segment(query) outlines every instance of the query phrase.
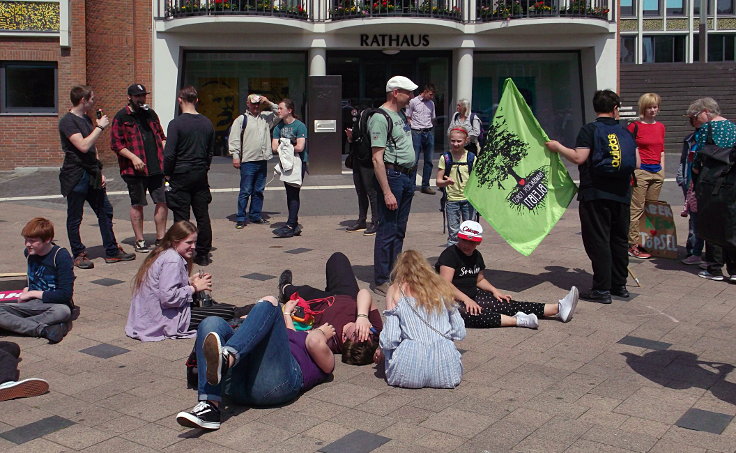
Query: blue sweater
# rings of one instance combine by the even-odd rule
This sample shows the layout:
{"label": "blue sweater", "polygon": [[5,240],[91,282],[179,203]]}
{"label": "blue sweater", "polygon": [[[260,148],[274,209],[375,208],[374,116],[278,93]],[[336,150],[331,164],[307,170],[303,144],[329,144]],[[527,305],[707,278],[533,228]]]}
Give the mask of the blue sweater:
{"label": "blue sweater", "polygon": [[28,291],[36,290],[43,291],[42,302],[47,303],[57,303],[72,306],[74,275],[72,257],[66,249],[54,245],[49,253],[43,256],[31,255],[24,248],[24,254],[27,259]]}

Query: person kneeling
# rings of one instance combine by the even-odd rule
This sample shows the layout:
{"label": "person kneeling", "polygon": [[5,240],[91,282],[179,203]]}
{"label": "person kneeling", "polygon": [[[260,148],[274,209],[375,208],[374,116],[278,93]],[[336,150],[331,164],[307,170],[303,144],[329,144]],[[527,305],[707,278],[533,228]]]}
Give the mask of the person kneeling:
{"label": "person kneeling", "polygon": [[24,253],[27,259],[27,273],[28,285],[23,290],[17,303],[0,303],[0,328],[17,334],[47,338],[51,344],[60,342],[69,331],[66,322],[70,320],[74,305],[72,300],[74,276],[72,258],[67,250],[53,244],[54,228],[51,221],[39,217],[33,219],[26,224],[21,233],[25,242]]}
{"label": "person kneeling", "polygon": [[384,330],[380,334],[380,350],[374,359],[377,364],[384,355],[386,380],[389,385],[408,388],[454,388],[460,383],[463,370],[460,354],[452,341],[464,339],[466,333],[464,324],[453,298],[453,288],[433,271],[425,259],[417,251],[409,250],[400,254],[392,274],[392,283],[388,290],[386,298],[386,321]]}
{"label": "person kneeling", "polygon": [[503,294],[486,279],[482,272],[485,268],[483,257],[476,249],[482,240],[482,225],[473,221],[466,221],[461,224],[457,244],[446,248],[441,254],[435,266],[440,275],[455,287],[455,299],[461,303],[460,313],[465,321],[465,326],[472,328],[483,328],[513,326],[533,328],[538,328],[538,317],[557,317],[564,323],[572,319],[578,300],[578,290],[574,285],[567,295],[557,303],[520,302],[512,300],[510,295]]}
{"label": "person kneeling", "polygon": [[214,430],[219,429],[221,422],[220,405],[223,393],[237,404],[256,406],[272,406],[290,402],[303,392],[325,381],[334,369],[335,363],[333,354],[326,342],[335,335],[335,329],[327,323],[308,332],[294,330],[293,322],[290,315],[296,305],[296,301],[287,301],[282,312],[275,297],[268,296],[263,298],[255,305],[237,330],[233,330],[226,321],[218,317],[207,317],[200,324],[195,345],[198,368],[198,393],[199,403],[190,411],[177,414],[177,421],[181,426]]}

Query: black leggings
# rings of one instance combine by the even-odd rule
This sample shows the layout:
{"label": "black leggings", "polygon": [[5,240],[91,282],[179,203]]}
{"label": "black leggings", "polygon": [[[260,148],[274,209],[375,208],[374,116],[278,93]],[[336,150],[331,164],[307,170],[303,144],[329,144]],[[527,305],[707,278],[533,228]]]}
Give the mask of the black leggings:
{"label": "black leggings", "polygon": [[306,300],[310,300],[322,298],[335,295],[346,295],[356,298],[359,291],[357,280],[352,269],[352,266],[348,258],[342,252],[334,252],[328,260],[325,267],[326,283],[325,291],[306,285],[300,286],[288,285],[284,290],[284,294],[288,299],[293,293],[298,292],[301,297]]}
{"label": "black leggings", "polygon": [[544,303],[530,302],[521,302],[512,300],[508,302],[501,301],[493,297],[491,293],[478,288],[474,300],[482,309],[480,314],[476,315],[467,314],[464,304],[461,304],[459,311],[465,322],[465,326],[469,328],[490,328],[501,327],[501,315],[513,316],[518,312],[529,314],[533,313],[540,317],[544,317]]}

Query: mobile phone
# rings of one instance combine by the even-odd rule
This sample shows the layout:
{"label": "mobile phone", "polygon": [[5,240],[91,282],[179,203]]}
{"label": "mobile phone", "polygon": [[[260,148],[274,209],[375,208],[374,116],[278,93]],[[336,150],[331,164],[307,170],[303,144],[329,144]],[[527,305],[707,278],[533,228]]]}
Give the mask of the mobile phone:
{"label": "mobile phone", "polygon": [[304,319],[305,315],[304,308],[301,306],[296,306],[292,314],[292,317],[302,319]]}
{"label": "mobile phone", "polygon": [[103,111],[102,109],[98,109],[96,112],[96,117],[97,119],[101,119],[103,115]]}

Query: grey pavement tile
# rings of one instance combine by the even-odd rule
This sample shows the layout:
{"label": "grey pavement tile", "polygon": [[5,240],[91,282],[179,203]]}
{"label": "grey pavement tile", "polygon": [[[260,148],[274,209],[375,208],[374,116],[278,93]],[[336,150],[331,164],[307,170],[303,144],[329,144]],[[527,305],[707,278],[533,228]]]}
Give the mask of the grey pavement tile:
{"label": "grey pavement tile", "polygon": [[16,444],[22,444],[32,440],[63,429],[76,424],[72,421],[58,416],[51,416],[26,425],[22,426],[0,433],[0,438],[8,440]]}
{"label": "grey pavement tile", "polygon": [[102,278],[100,279],[94,280],[89,283],[91,283],[107,287],[113,286],[124,282],[125,281],[109,278]]}
{"label": "grey pavement tile", "polygon": [[610,427],[602,426],[594,426],[581,437],[588,440],[623,449],[640,452],[645,452],[652,448],[659,438],[639,433],[634,433]]}
{"label": "grey pavement tile", "polygon": [[103,431],[77,424],[66,429],[43,436],[47,439],[70,448],[76,451],[98,444],[115,436],[115,434]]}
{"label": "grey pavement tile", "polygon": [[719,435],[702,431],[697,431],[673,426],[662,436],[662,440],[666,440],[681,445],[694,446],[700,448],[705,448],[712,451],[733,453],[736,449],[736,437],[732,436]]}
{"label": "grey pavement tile", "polygon": [[275,276],[271,275],[264,274],[258,273],[249,273],[251,274],[242,275],[241,277],[243,278],[255,280],[260,281],[265,281],[276,278]]}
{"label": "grey pavement tile", "polygon": [[312,251],[314,249],[300,247],[300,248],[293,249],[285,251],[285,253],[294,254],[300,254]]}
{"label": "grey pavement tile", "polygon": [[665,350],[669,348],[673,344],[639,337],[631,336],[627,335],[617,342],[619,343],[632,346],[641,347],[646,349],[657,350]]}
{"label": "grey pavement tile", "polygon": [[733,419],[734,417],[730,415],[694,408],[690,408],[676,423],[677,426],[698,431],[703,431],[717,434],[721,434]]}
{"label": "grey pavement tile", "polygon": [[82,350],[80,352],[104,359],[106,359],[130,352],[130,349],[123,348],[106,343],[102,343],[95,346],[89,347]]}
{"label": "grey pavement tile", "polygon": [[392,439],[375,434],[359,430],[356,430],[351,433],[317,450],[323,453],[341,453],[345,452],[358,453],[369,453]]}

